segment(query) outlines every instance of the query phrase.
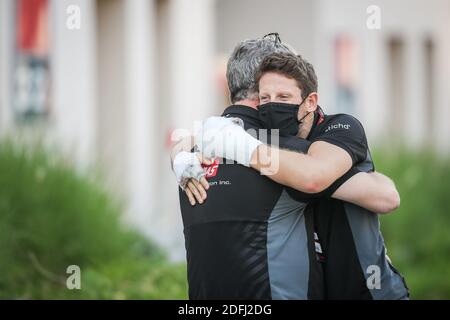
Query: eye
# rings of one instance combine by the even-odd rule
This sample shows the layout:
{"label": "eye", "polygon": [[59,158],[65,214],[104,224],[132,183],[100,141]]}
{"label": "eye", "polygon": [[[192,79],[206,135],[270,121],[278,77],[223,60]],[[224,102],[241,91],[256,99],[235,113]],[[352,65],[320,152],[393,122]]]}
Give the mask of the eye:
{"label": "eye", "polygon": [[260,102],[263,102],[268,101],[269,97],[268,99],[268,96],[260,96]]}

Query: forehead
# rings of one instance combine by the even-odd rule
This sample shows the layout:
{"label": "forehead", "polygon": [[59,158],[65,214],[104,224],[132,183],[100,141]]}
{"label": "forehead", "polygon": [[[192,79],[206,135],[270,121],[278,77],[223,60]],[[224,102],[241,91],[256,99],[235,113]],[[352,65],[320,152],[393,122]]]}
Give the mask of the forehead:
{"label": "forehead", "polygon": [[276,72],[266,72],[261,78],[259,84],[260,90],[268,90],[285,91],[300,90],[295,79],[289,77],[283,74]]}

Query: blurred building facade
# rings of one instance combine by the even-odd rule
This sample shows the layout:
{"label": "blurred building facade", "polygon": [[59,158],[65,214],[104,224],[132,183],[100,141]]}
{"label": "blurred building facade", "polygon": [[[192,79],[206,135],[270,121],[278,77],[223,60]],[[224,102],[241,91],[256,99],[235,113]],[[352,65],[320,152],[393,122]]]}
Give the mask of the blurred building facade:
{"label": "blurred building facade", "polygon": [[[320,103],[328,113],[342,112],[351,113],[360,119],[364,125],[372,145],[401,141],[412,147],[431,145],[441,152],[450,152],[450,127],[446,123],[450,116],[450,0],[417,1],[313,0],[296,1],[236,0],[1,0],[0,6],[0,131],[2,135],[14,135],[25,132],[42,134],[48,143],[57,145],[74,158],[81,167],[97,164],[106,172],[108,184],[128,203],[126,219],[167,248],[174,259],[184,259],[182,226],[179,212],[177,187],[170,169],[167,147],[172,129],[181,127],[192,130],[194,121],[220,112],[228,104],[224,69],[227,57],[237,42],[276,31],[314,65],[318,74]],[[380,28],[368,27],[368,19],[376,18],[379,8]]]}

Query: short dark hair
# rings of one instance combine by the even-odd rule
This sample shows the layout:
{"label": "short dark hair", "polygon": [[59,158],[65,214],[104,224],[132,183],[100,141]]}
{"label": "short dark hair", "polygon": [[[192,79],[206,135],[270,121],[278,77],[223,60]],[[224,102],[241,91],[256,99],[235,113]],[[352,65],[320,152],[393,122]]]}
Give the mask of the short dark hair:
{"label": "short dark hair", "polygon": [[288,53],[273,53],[263,59],[255,78],[258,90],[259,90],[259,81],[264,74],[268,72],[274,72],[279,73],[295,80],[301,90],[303,99],[313,92],[317,92],[318,88],[318,81],[313,65],[299,55]]}

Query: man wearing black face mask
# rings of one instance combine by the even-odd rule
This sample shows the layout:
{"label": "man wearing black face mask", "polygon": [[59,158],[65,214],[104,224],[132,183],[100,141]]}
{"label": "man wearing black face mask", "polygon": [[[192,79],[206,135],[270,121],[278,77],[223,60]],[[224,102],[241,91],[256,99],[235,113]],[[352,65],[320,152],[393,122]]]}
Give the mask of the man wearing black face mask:
{"label": "man wearing black face mask", "polygon": [[[343,114],[326,116],[317,104],[317,80],[312,66],[300,57],[292,54],[274,54],[265,58],[261,65],[257,78],[259,86],[260,108],[260,117],[267,128],[279,128],[282,136],[296,136],[308,139],[312,142],[307,154],[299,154],[284,150],[274,152],[274,148],[266,145],[260,145],[251,152],[249,163],[251,167],[263,172],[276,156],[280,166],[269,173],[269,177],[275,181],[302,191],[315,193],[321,191],[351,168],[356,167],[366,172],[374,170],[363,127],[356,118]],[[341,201],[322,201],[309,209],[316,211],[316,228],[323,246],[325,271],[326,297],[330,299],[406,299],[409,295],[404,279],[391,264],[387,257],[377,215],[360,207]],[[214,139],[220,139],[222,135],[227,138],[226,144],[219,145],[209,141],[217,155],[229,157],[231,146],[247,141],[251,142],[251,137],[246,136],[236,128],[229,126],[215,133]]]}
{"label": "man wearing black face mask", "polygon": [[302,124],[307,116],[309,116],[310,112],[306,113],[302,118],[298,119],[297,118],[298,113],[301,106],[306,99],[305,97],[299,105],[273,102],[263,104],[259,107],[259,111],[260,117],[268,129],[278,129],[280,136],[288,137],[292,136],[296,136],[298,134],[300,125]]}

